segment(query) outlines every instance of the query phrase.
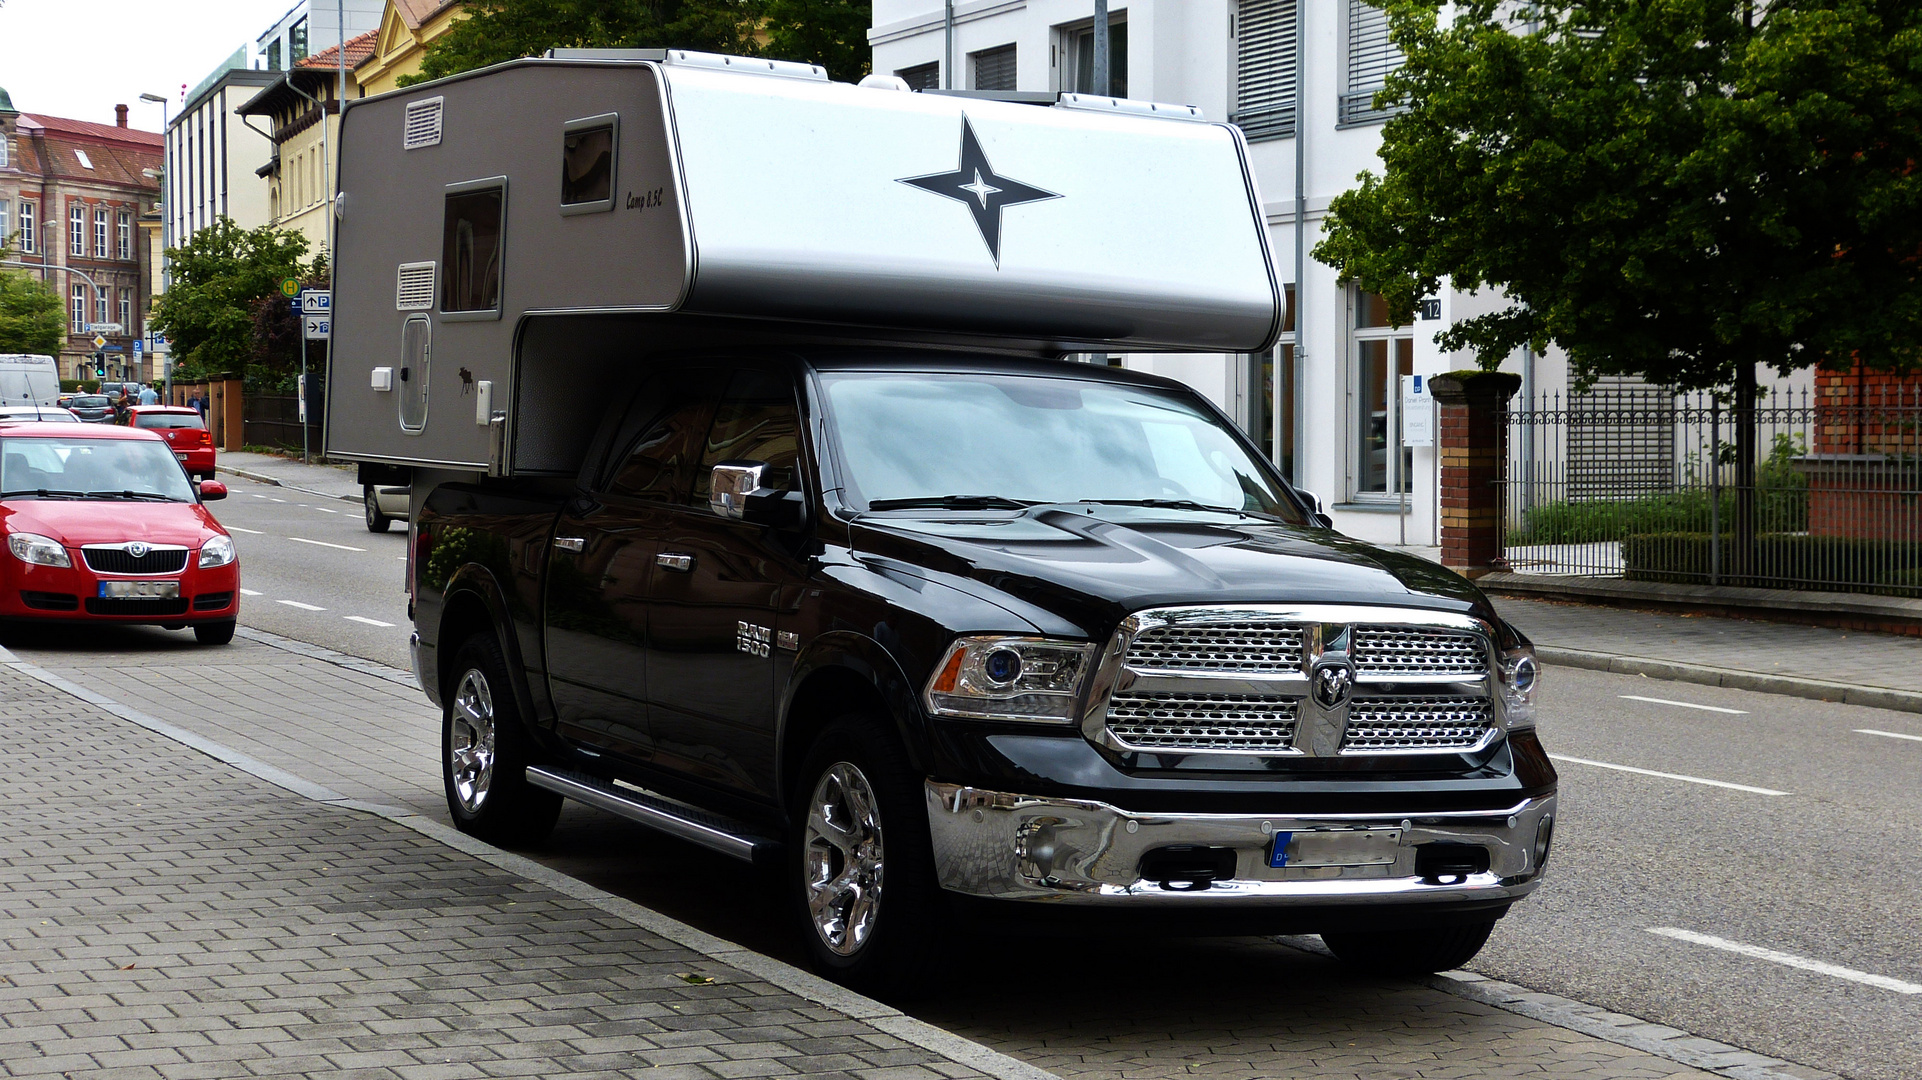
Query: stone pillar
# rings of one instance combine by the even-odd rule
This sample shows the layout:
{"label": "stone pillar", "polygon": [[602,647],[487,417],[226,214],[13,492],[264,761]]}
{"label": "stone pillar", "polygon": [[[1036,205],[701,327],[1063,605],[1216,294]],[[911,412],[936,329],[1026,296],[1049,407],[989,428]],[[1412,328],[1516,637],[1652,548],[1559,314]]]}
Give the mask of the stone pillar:
{"label": "stone pillar", "polygon": [[1441,462],[1441,521],[1442,564],[1472,579],[1508,567],[1503,557],[1502,531],[1505,503],[1506,405],[1522,384],[1518,375],[1499,372],[1459,371],[1431,377],[1430,388],[1438,409]]}
{"label": "stone pillar", "polygon": [[214,436],[223,451],[240,452],[244,444],[243,382],[238,378],[227,378],[210,381],[210,393],[213,400],[209,407],[209,417],[217,426]]}

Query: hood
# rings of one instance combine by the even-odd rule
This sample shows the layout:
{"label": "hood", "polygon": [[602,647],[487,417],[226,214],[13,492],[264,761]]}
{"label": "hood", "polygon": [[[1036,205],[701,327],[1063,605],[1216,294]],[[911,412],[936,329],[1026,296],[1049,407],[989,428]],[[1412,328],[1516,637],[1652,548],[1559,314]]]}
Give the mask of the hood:
{"label": "hood", "polygon": [[225,534],[204,507],[197,503],[171,503],[98,500],[20,499],[0,503],[0,520],[7,532],[33,532],[53,538],[70,547],[100,543],[141,542],[196,547],[210,534]]}
{"label": "hood", "polygon": [[1481,592],[1463,577],[1418,557],[1384,550],[1330,532],[1248,518],[1233,513],[1094,506],[1071,508],[1056,506],[1009,514],[944,512],[862,517],[850,530],[855,551],[966,576],[1071,621],[1093,636],[1104,634],[1129,612],[1153,606],[1214,603],[1367,604],[1410,607],[1478,616],[1498,627],[1502,624]]}

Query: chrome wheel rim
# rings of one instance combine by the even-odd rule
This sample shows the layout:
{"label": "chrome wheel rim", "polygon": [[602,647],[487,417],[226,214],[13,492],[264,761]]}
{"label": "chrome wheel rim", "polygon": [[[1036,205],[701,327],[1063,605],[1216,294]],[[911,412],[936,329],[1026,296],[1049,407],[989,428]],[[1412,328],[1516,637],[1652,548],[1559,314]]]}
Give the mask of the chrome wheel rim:
{"label": "chrome wheel rim", "polygon": [[860,770],[848,762],[838,762],[828,768],[816,784],[809,803],[805,836],[804,872],[809,915],[818,936],[830,952],[849,957],[859,951],[871,937],[881,904],[884,864],[881,819],[873,789]]}
{"label": "chrome wheel rim", "polygon": [[470,814],[478,813],[488,797],[496,755],[496,726],[491,691],[484,675],[478,669],[469,669],[460,680],[450,708],[450,732],[447,763],[453,791],[463,810]]}

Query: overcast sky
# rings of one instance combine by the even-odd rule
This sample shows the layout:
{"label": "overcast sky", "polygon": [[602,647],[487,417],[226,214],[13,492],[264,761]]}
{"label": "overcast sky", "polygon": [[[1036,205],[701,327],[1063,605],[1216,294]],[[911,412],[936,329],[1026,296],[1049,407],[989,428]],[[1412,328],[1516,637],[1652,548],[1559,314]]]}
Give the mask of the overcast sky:
{"label": "overcast sky", "polygon": [[0,0],[0,83],[20,111],[113,124],[115,103],[130,105],[130,126],[157,132],[161,127],[161,107],[138,100],[142,92],[168,97],[170,115],[178,111],[183,90],[193,88],[236,49],[257,37],[295,5],[295,0]]}

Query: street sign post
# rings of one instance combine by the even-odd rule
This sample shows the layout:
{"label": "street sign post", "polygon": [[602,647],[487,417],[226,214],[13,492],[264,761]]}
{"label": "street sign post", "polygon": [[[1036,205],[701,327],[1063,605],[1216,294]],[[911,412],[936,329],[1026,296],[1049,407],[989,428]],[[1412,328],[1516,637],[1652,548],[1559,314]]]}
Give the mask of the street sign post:
{"label": "street sign post", "polygon": [[297,296],[301,290],[300,290],[298,281],[293,278],[286,278],[280,283],[279,290],[282,296],[291,299]]}
{"label": "street sign post", "polygon": [[310,289],[301,291],[299,298],[303,315],[322,315],[329,314],[331,309],[331,290],[318,290]]}
{"label": "street sign post", "polygon": [[326,340],[330,338],[331,328],[331,315],[307,315],[303,317],[304,330],[303,337],[306,341]]}
{"label": "street sign post", "polygon": [[97,334],[93,337],[92,342],[97,349],[104,348],[108,341],[102,336]]}
{"label": "street sign post", "polygon": [[1429,447],[1434,445],[1434,412],[1432,396],[1428,392],[1425,377],[1420,375],[1401,376],[1401,409],[1403,428],[1402,445],[1408,447]]}
{"label": "street sign post", "polygon": [[103,335],[109,334],[118,335],[124,332],[123,324],[116,322],[98,322],[86,324],[87,332]]}

